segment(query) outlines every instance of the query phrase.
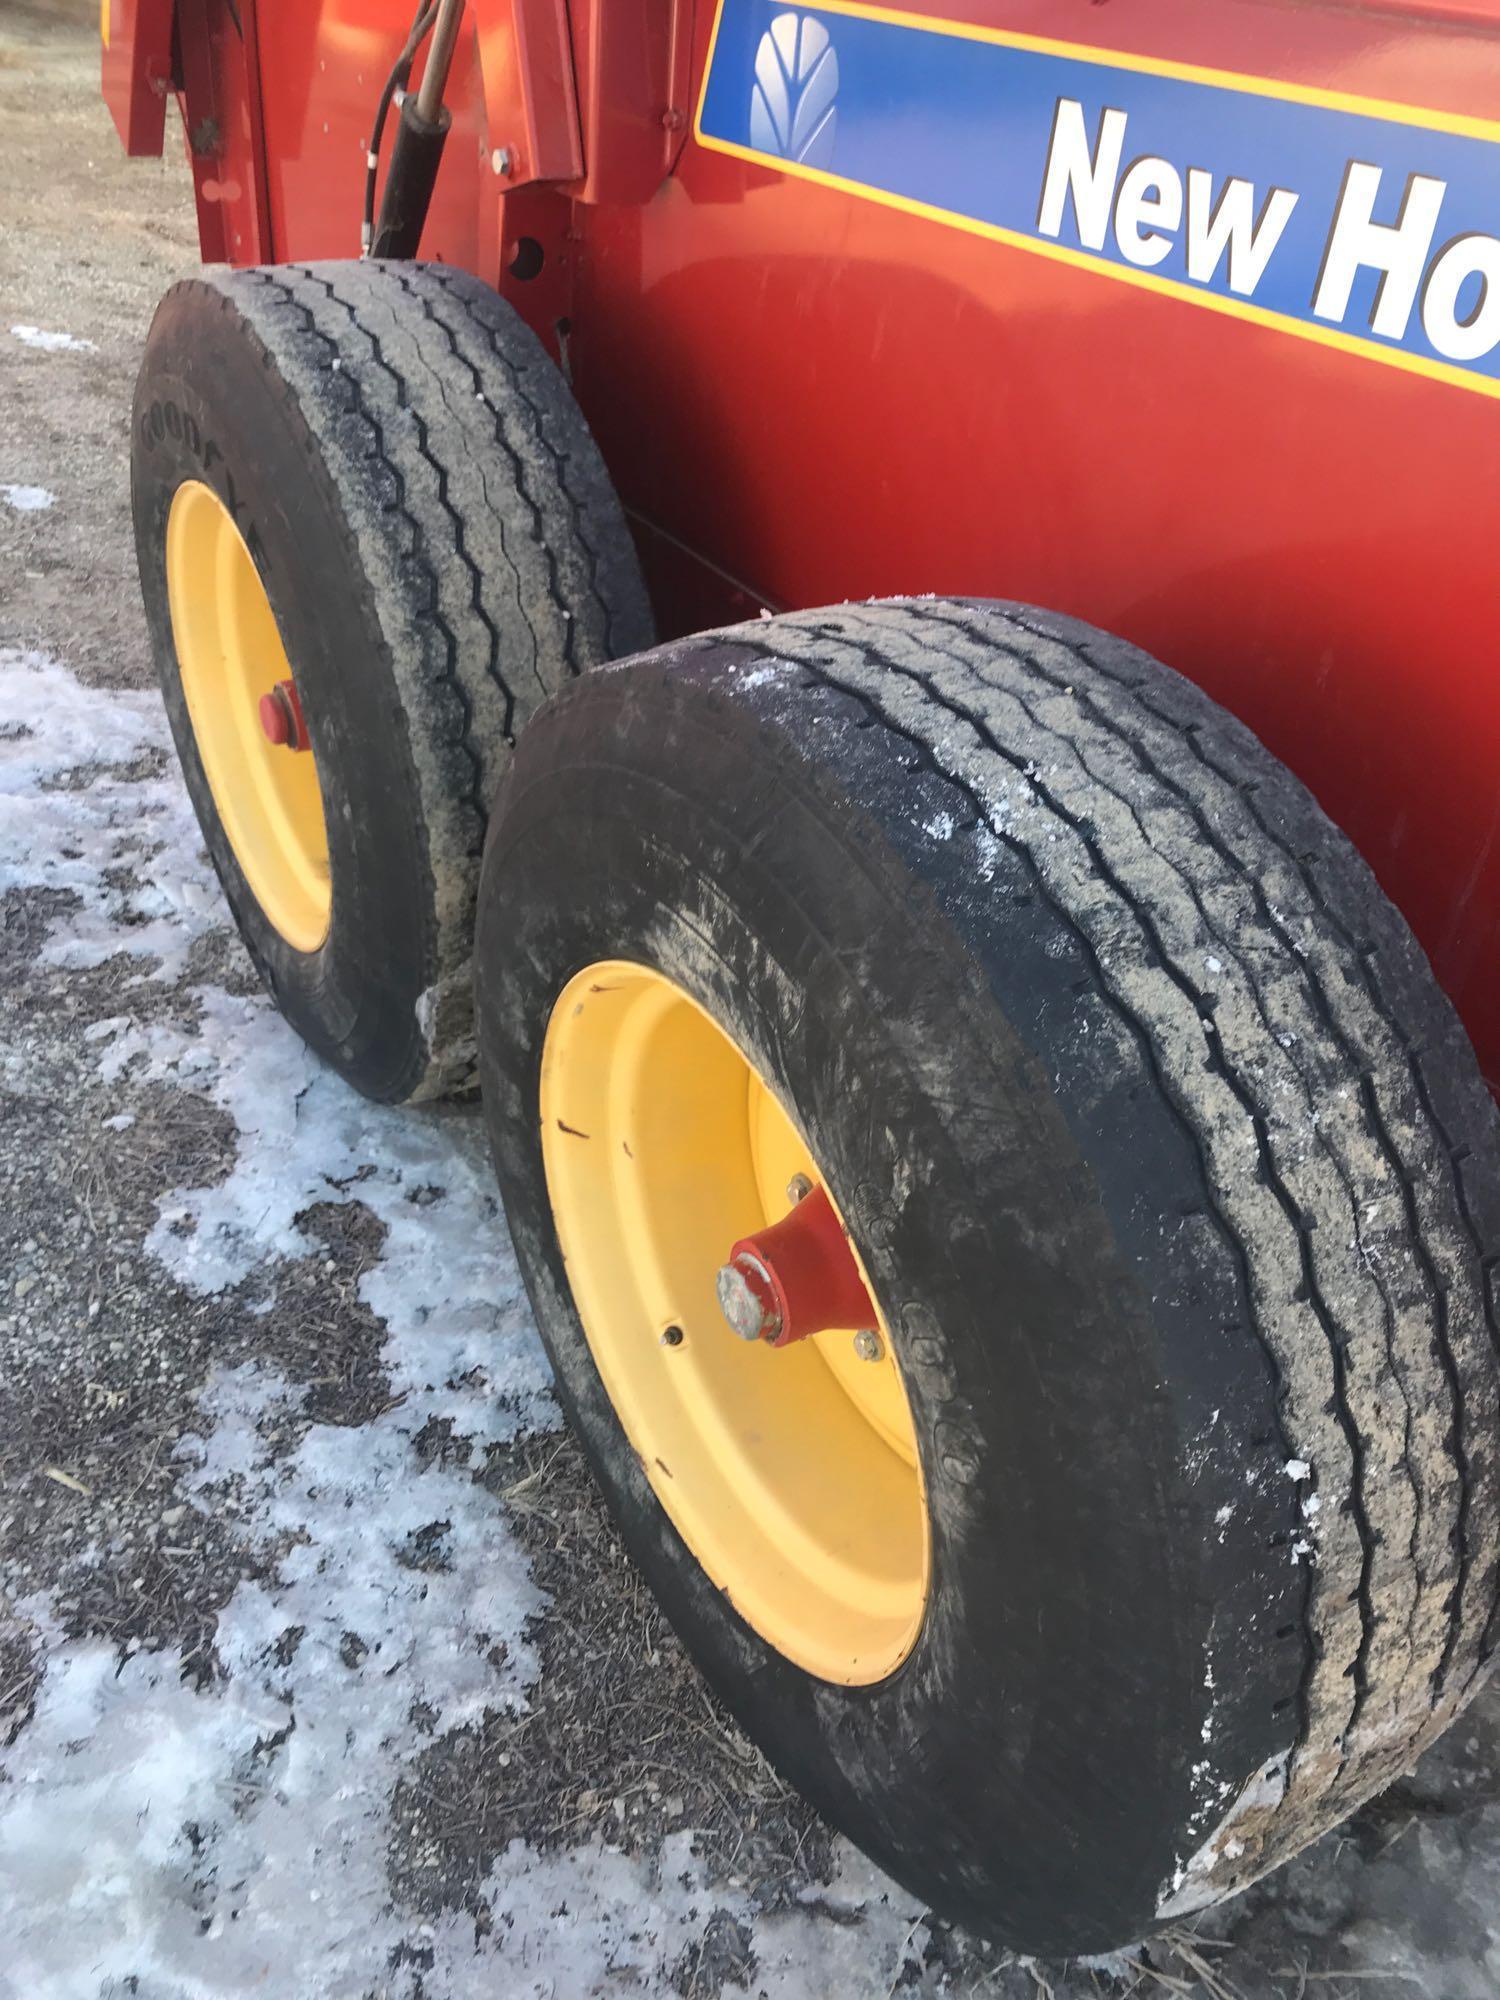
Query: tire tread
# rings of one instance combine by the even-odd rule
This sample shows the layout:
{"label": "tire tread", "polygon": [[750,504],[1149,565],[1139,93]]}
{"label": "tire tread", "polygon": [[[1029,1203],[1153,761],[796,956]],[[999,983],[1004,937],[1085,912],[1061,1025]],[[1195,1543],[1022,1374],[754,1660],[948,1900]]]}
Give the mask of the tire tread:
{"label": "tire tread", "polygon": [[1197,688],[1129,647],[1064,618],[980,602],[898,601],[788,617],[720,634],[722,646],[795,665],[814,682],[849,695],[925,769],[955,788],[955,818],[1020,855],[1055,921],[1083,947],[1095,989],[1139,1048],[1191,1138],[1202,1169],[1201,1200],[1225,1254],[1236,1259],[1280,1405],[1283,1464],[1310,1462],[1320,1511],[1290,1529],[1308,1543],[1297,1719],[1280,1796],[1235,1826],[1242,1852],[1210,1857],[1198,1901],[1231,1893],[1302,1846],[1405,1768],[1478,1686],[1494,1647],[1497,1566],[1497,1343],[1494,1294],[1500,1244],[1500,1120],[1451,1007],[1368,868],[1289,772]]}
{"label": "tire tread", "polygon": [[490,288],[460,271],[371,260],[262,267],[203,278],[242,317],[283,385],[310,452],[324,460],[345,518],[352,558],[368,579],[398,701],[391,721],[409,737],[432,879],[431,952],[435,973],[422,1018],[426,1060],[401,1095],[413,1102],[469,1086],[474,1060],[469,976],[474,902],[485,830],[495,791],[519,729],[555,686],[602,661],[651,644],[651,618],[629,536],[602,462],[562,379],[529,329]]}

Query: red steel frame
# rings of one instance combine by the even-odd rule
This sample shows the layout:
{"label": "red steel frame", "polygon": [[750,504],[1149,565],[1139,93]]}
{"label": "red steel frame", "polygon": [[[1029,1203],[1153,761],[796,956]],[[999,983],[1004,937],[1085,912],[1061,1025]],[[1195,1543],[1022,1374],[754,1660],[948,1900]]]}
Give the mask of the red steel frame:
{"label": "red steel frame", "polygon": [[[455,121],[422,249],[495,282],[562,359],[626,502],[668,634],[774,608],[909,591],[1002,595],[1070,612],[1136,641],[1198,682],[1260,733],[1353,837],[1419,934],[1495,1081],[1500,1083],[1500,1004],[1492,980],[1500,937],[1500,573],[1492,543],[1500,478],[1500,401],[1145,291],[700,147],[690,129],[715,0],[474,0],[449,95]],[[165,94],[177,90],[193,162],[204,257],[240,263],[356,255],[370,112],[409,22],[409,0],[111,0],[105,91],[130,150],[159,151]],[[1471,115],[1500,114],[1500,0],[1131,0],[904,0],[908,12]]]}

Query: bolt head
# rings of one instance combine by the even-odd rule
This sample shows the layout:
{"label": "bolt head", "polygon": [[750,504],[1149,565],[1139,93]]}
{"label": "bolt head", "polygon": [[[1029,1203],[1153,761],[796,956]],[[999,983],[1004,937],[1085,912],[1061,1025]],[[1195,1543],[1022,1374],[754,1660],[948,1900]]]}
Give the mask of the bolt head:
{"label": "bolt head", "polygon": [[863,1329],[855,1333],[853,1345],[856,1355],[862,1360],[872,1362],[880,1361],[884,1355],[884,1344],[879,1333],[872,1329]]}
{"label": "bolt head", "polygon": [[744,1271],[736,1263],[720,1267],[716,1277],[716,1292],[721,1309],[730,1328],[741,1340],[752,1341],[774,1338],[781,1326],[775,1312],[768,1312]]}
{"label": "bolt head", "polygon": [[498,176],[509,176],[512,170],[513,158],[510,147],[496,147],[491,154],[492,171]]}
{"label": "bolt head", "polygon": [[786,1199],[795,1206],[812,1193],[814,1184],[808,1176],[797,1172],[787,1184]]}
{"label": "bolt head", "polygon": [[684,1333],[682,1327],[676,1324],[671,1324],[664,1329],[660,1336],[660,1344],[665,1347],[675,1347],[681,1345],[684,1339]]}

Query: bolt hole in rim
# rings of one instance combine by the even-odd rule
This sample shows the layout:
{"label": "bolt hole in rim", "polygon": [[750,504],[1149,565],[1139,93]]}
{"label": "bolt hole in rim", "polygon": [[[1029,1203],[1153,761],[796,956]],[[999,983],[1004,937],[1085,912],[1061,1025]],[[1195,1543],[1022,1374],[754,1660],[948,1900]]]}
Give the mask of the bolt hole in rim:
{"label": "bolt hole in rim", "polygon": [[540,1093],[542,1146],[549,1197],[570,1284],[591,1353],[620,1422],[654,1492],[697,1561],[761,1637],[807,1672],[840,1685],[870,1685],[889,1676],[909,1654],[921,1627],[928,1593],[930,1536],[916,1441],[904,1387],[883,1320],[881,1358],[873,1363],[855,1352],[855,1328],[825,1332],[781,1349],[735,1337],[719,1309],[714,1280],[731,1243],[784,1217],[795,1176],[821,1181],[805,1143],[752,1062],[685,989],[650,967],[611,960],[582,970],[558,996],[544,1041]]}
{"label": "bolt hole in rim", "polygon": [[166,528],[166,574],[174,647],[198,753],[226,836],[254,897],[268,920],[290,946],[305,953],[317,950],[328,936],[332,902],[326,825],[315,757],[289,743],[272,743],[262,722],[262,702],[293,678],[272,608],[243,536],[218,494],[201,481],[185,481],[174,494]]}

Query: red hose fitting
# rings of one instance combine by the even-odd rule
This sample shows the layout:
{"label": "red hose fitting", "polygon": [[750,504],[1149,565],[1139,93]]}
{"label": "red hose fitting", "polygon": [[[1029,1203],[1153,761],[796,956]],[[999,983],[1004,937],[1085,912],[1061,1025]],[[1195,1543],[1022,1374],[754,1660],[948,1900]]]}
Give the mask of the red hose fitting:
{"label": "red hose fitting", "polygon": [[779,1222],[737,1241],[717,1278],[718,1298],[732,1329],[744,1339],[758,1339],[777,1349],[829,1329],[868,1329],[877,1326],[877,1315],[836,1212],[824,1188],[816,1187]]}
{"label": "red hose fitting", "polygon": [[311,745],[295,684],[290,678],[277,682],[272,690],[259,699],[259,718],[264,734],[273,745],[300,751],[310,750]]}

